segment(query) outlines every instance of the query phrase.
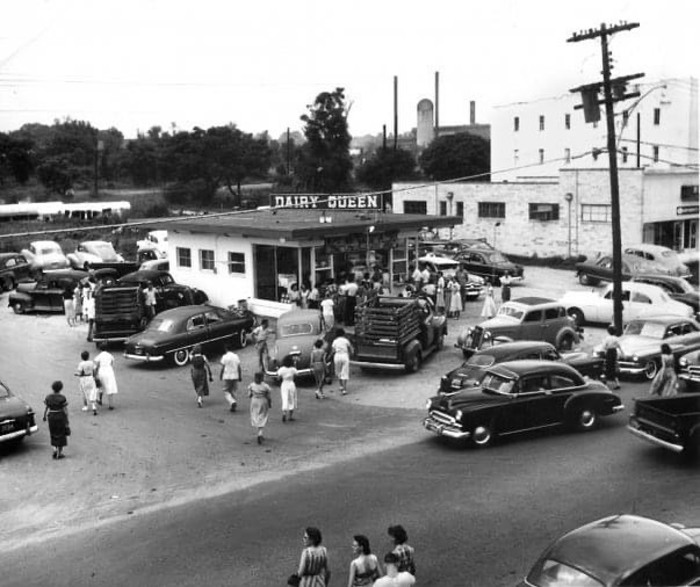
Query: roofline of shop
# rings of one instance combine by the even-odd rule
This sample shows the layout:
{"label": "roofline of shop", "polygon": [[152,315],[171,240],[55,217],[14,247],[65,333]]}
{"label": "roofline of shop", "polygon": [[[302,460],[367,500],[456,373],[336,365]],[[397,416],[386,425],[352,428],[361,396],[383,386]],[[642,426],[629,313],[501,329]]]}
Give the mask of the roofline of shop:
{"label": "roofline of shop", "polygon": [[406,230],[420,230],[425,227],[430,228],[452,227],[463,222],[459,216],[406,215],[401,214],[380,214],[377,219],[371,218],[359,220],[350,224],[336,224],[330,223],[299,227],[292,227],[274,224],[263,226],[242,223],[236,224],[233,216],[230,223],[208,223],[206,218],[191,218],[163,223],[154,222],[152,227],[167,230],[206,234],[240,235],[244,237],[269,238],[283,238],[287,240],[301,240],[340,236],[365,232],[370,226],[374,226],[377,233]]}

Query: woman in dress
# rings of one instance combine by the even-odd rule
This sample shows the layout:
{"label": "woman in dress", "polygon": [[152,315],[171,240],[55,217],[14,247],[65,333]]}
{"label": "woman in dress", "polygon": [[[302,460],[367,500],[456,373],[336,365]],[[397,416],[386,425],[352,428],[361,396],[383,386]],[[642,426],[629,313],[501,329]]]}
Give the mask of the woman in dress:
{"label": "woman in dress", "polygon": [[480,315],[484,318],[488,319],[494,317],[497,311],[495,302],[493,296],[493,289],[492,284],[488,283],[484,300],[484,303]]}
{"label": "woman in dress", "polygon": [[459,319],[463,308],[462,304],[461,291],[461,284],[456,279],[451,282],[450,310],[451,316],[456,319]]}
{"label": "woman in dress", "polygon": [[452,316],[451,309],[452,285],[452,277],[448,276],[445,280],[444,295],[445,303],[445,307],[446,317],[448,318]]}
{"label": "woman in dress", "polygon": [[206,357],[203,355],[201,345],[195,345],[193,351],[191,369],[191,377],[197,398],[197,404],[200,409],[203,405],[203,397],[209,395],[209,390],[208,383],[213,381],[210,365]]}
{"label": "woman in dress", "polygon": [[321,545],[322,539],[321,533],[319,529],[314,527],[306,527],[303,537],[304,548],[302,552],[298,569],[296,574],[300,577],[299,587],[327,587],[330,577],[330,572],[328,562],[328,556],[326,548]]}
{"label": "woman in dress", "polygon": [[325,399],[325,395],[323,389],[325,383],[326,373],[326,364],[325,359],[326,353],[324,347],[324,342],[321,338],[314,343],[314,347],[311,352],[310,360],[310,364],[314,374],[315,381],[317,386],[315,392],[316,399]]}
{"label": "woman in dress", "polygon": [[74,319],[74,323],[81,322],[83,317],[82,308],[82,286],[79,282],[73,290]]}
{"label": "woman in dress", "polygon": [[442,272],[439,270],[436,284],[435,299],[435,303],[436,309],[438,314],[444,314],[446,306],[445,299],[445,280]]}
{"label": "woman in dress", "polygon": [[264,382],[264,372],[257,372],[254,376],[254,382],[249,384],[248,389],[248,395],[251,399],[250,404],[250,409],[251,425],[257,429],[257,440],[258,444],[262,444],[264,439],[263,432],[267,423],[269,411],[272,405],[271,398],[271,390],[268,384]]}
{"label": "woman in dress", "polygon": [[281,386],[280,388],[283,414],[282,421],[286,423],[287,419],[294,421],[294,412],[297,402],[297,391],[295,383],[295,378],[297,371],[294,365],[294,357],[291,355],[286,355],[283,360],[282,367],[279,368],[277,374],[281,379]]}
{"label": "woman in dress", "polygon": [[352,550],[356,558],[351,561],[350,566],[348,583],[348,587],[363,587],[373,585],[374,581],[381,575],[379,563],[376,556],[371,553],[369,541],[367,537],[363,535],[355,535],[353,538]]}
{"label": "woman in dress", "polygon": [[341,394],[344,395],[347,393],[347,384],[349,380],[350,368],[350,357],[354,351],[353,347],[349,340],[345,337],[345,332],[343,328],[338,328],[336,337],[332,343],[333,359],[335,372],[339,380]]}
{"label": "woman in dress", "polygon": [[118,392],[117,382],[114,370],[114,358],[112,354],[107,351],[107,342],[102,342],[99,347],[102,351],[94,358],[95,369],[95,378],[99,383],[99,394],[97,404],[102,405],[103,394],[107,394],[108,406],[108,410],[114,410],[114,397]]}
{"label": "woman in dress", "polygon": [[650,394],[665,397],[673,396],[677,394],[678,386],[678,380],[675,367],[675,359],[670,346],[666,343],[661,344],[661,368],[654,378],[650,388]]}
{"label": "woman in dress", "polygon": [[93,415],[97,416],[97,387],[95,381],[95,366],[93,361],[89,360],[89,352],[84,350],[81,354],[81,361],[78,365],[74,375],[79,376],[79,387],[83,401],[82,411],[88,411],[88,403],[90,403],[93,413]]}
{"label": "woman in dress", "polygon": [[67,437],[69,434],[69,423],[66,398],[61,393],[64,384],[60,381],[53,381],[52,386],[53,392],[45,397],[45,409],[43,417],[43,421],[48,423],[54,459],[60,459],[64,458],[63,449],[67,444]]}

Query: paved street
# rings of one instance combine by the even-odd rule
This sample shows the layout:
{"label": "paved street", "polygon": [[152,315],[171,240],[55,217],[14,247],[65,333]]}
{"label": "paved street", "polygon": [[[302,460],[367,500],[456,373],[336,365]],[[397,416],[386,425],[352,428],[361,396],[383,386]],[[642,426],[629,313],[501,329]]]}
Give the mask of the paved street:
{"label": "paved street", "polygon": [[[71,406],[72,434],[65,461],[52,461],[45,424],[17,450],[0,449],[0,535],[5,549],[0,565],[12,571],[7,584],[36,583],[63,585],[91,580],[95,585],[120,585],[130,581],[159,585],[275,585],[290,573],[298,555],[302,527],[317,523],[325,533],[339,584],[344,581],[353,532],[368,533],[379,555],[386,550],[385,529],[391,523],[405,523],[420,554],[420,580],[425,585],[509,585],[539,551],[560,532],[593,518],[618,511],[639,511],[671,521],[686,521],[698,508],[698,498],[686,495],[696,473],[669,454],[641,444],[624,430],[626,413],[613,417],[600,430],[588,435],[565,434],[539,435],[484,451],[456,450],[437,442],[420,427],[425,399],[432,394],[441,375],[461,361],[461,354],[451,346],[460,328],[478,322],[481,303],[470,304],[459,322],[451,320],[447,348],[424,364],[418,375],[365,374],[353,369],[349,395],[317,402],[309,385],[302,387],[298,422],[281,424],[277,391],[265,446],[255,445],[244,399],[240,413],[230,414],[216,383],[204,409],[196,409],[188,369],[130,364],[114,349],[120,390],[116,410],[95,417],[80,412],[73,370],[84,347],[85,328],[68,329],[62,316],[14,316],[5,306],[6,294],[0,297],[2,379],[39,411],[52,379],[63,378]],[[527,267],[525,285],[514,288],[514,297],[540,293],[555,297],[577,286],[572,272]],[[254,370],[254,351],[250,347],[240,351],[247,381]],[[645,384],[627,384],[621,395],[629,408],[633,395],[646,393]],[[601,328],[587,328],[585,348],[600,340]],[[34,555],[51,551],[55,566]]]}

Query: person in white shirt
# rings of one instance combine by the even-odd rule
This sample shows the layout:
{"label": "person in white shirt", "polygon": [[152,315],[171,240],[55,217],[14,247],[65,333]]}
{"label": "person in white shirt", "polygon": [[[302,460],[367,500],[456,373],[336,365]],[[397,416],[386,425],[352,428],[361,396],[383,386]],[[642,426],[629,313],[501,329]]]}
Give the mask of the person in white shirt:
{"label": "person in white shirt", "polygon": [[236,394],[239,382],[242,380],[241,363],[237,354],[233,352],[231,344],[226,344],[226,352],[222,357],[220,361],[222,367],[220,373],[220,379],[222,382],[222,389],[224,396],[230,407],[230,412],[235,412],[237,407],[237,399]]}
{"label": "person in white shirt", "polygon": [[326,332],[330,331],[334,326],[335,321],[334,314],[334,303],[330,291],[321,303],[321,307],[323,320]]}
{"label": "person in white shirt", "polygon": [[149,282],[147,287],[144,293],[145,297],[145,303],[147,314],[149,320],[154,318],[156,314],[156,292],[151,282]]}
{"label": "person in white shirt", "polygon": [[404,571],[399,573],[397,566],[399,558],[395,553],[391,552],[384,555],[384,560],[386,571],[386,575],[378,579],[374,582],[374,587],[410,587],[415,585],[415,577],[410,573]]}
{"label": "person in white shirt", "polygon": [[339,379],[341,395],[347,394],[347,384],[349,379],[350,365],[350,357],[354,350],[352,345],[349,340],[345,337],[345,330],[340,327],[337,331],[337,336],[332,343],[332,347],[335,372]]}

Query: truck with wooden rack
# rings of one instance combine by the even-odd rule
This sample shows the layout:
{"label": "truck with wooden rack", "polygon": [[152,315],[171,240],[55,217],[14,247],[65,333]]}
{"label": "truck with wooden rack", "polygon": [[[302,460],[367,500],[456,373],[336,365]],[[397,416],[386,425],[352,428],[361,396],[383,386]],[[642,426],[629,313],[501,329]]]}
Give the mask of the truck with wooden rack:
{"label": "truck with wooden rack", "polygon": [[355,334],[354,339],[355,353],[352,362],[363,368],[402,369],[409,373],[417,371],[425,358],[433,352],[442,349],[447,331],[446,317],[435,313],[431,299],[422,297],[410,298],[404,297],[378,296],[357,307],[355,314]]}

